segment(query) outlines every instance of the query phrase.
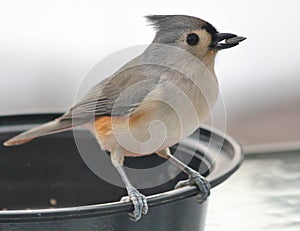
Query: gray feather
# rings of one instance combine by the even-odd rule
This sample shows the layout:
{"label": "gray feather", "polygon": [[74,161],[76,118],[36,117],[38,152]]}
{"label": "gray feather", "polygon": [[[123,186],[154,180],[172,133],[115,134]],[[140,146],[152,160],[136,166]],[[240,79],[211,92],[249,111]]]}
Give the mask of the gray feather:
{"label": "gray feather", "polygon": [[131,64],[123,68],[115,75],[97,84],[76,104],[71,108],[69,112],[64,115],[61,119],[79,119],[87,122],[97,116],[102,116],[106,115],[113,116],[126,116],[136,109],[143,100],[155,87],[158,83],[161,73],[159,68],[155,68],[151,65],[133,65]]}

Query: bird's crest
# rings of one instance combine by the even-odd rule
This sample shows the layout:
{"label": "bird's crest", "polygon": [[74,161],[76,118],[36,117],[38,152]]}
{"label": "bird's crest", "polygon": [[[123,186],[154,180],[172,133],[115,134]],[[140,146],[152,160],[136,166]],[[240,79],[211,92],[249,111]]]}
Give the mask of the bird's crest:
{"label": "bird's crest", "polygon": [[202,28],[206,29],[209,33],[213,34],[217,33],[217,32],[216,28],[209,23],[199,18],[191,16],[183,15],[147,15],[146,18],[154,28],[158,31],[165,30],[163,31],[178,30],[190,30]]}

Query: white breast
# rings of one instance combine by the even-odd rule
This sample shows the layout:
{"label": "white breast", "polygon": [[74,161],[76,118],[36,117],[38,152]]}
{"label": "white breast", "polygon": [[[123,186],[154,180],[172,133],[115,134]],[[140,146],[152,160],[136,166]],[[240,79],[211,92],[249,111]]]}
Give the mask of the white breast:
{"label": "white breast", "polygon": [[138,108],[134,114],[143,114],[142,118],[130,127],[131,138],[135,141],[130,144],[127,139],[126,143],[134,150],[138,153],[152,153],[175,144],[176,143],[193,133],[206,118],[214,105],[218,95],[218,85],[214,76],[207,72],[202,72],[201,76],[197,75],[199,79],[179,78],[177,79],[166,76],[156,89],[147,98]]}

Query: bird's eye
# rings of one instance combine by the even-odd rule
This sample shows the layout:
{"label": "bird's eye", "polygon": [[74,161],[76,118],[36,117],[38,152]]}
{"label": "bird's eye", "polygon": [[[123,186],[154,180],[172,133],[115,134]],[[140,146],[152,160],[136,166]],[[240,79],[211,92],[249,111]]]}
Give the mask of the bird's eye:
{"label": "bird's eye", "polygon": [[193,33],[189,34],[188,33],[186,40],[187,44],[191,46],[197,45],[199,41],[199,36],[197,34]]}

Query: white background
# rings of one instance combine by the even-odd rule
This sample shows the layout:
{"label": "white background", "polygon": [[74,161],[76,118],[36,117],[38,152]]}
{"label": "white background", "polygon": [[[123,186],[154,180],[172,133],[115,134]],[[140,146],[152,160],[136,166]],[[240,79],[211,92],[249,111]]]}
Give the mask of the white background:
{"label": "white background", "polygon": [[[42,112],[63,112],[72,104],[78,86],[91,67],[108,55],[123,48],[151,42],[155,33],[142,16],[150,14],[185,14],[200,17],[210,22],[221,32],[230,32],[249,38],[237,47],[220,52],[217,58],[216,69],[227,110],[228,131],[243,142],[248,143],[299,140],[300,96],[300,29],[299,1],[294,0],[260,1],[240,1],[236,0],[218,1],[157,1],[102,1],[96,0],[74,1],[0,0],[0,115]],[[99,81],[105,77],[99,75]],[[282,133],[291,135],[282,137]]]}

